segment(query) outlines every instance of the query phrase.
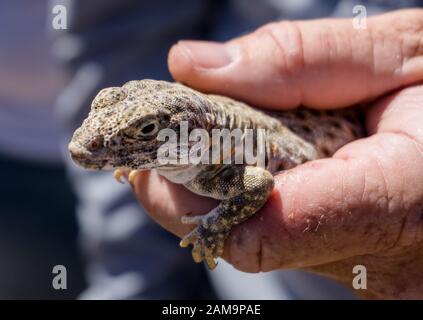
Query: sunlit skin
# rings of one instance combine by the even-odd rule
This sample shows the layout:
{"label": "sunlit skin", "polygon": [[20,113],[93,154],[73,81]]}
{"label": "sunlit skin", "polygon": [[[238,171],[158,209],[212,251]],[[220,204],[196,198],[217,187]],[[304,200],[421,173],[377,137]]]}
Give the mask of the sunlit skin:
{"label": "sunlit skin", "polygon": [[[191,41],[181,41],[170,50],[168,64],[174,79],[202,91],[227,95],[264,108],[289,109],[303,105],[318,109],[338,108],[366,101],[373,101],[367,109],[366,124],[370,136],[344,146],[332,158],[313,161],[276,175],[273,194],[263,209],[251,219],[235,227],[226,243],[224,258],[237,269],[249,272],[267,271],[284,268],[303,268],[329,276],[351,286],[353,266],[359,264],[366,266],[368,274],[368,290],[359,293],[366,297],[395,298],[423,298],[423,85],[419,84],[423,79],[423,10],[413,9],[391,13],[368,19],[367,30],[353,30],[351,20],[322,20],[274,23],[265,26],[252,33],[223,44]],[[187,213],[204,214],[217,205],[214,200],[194,195],[182,186],[170,183],[153,171],[144,171],[132,177],[134,192],[137,198],[155,220],[168,230],[181,237],[191,230],[192,226],[182,224],[180,218]]]}

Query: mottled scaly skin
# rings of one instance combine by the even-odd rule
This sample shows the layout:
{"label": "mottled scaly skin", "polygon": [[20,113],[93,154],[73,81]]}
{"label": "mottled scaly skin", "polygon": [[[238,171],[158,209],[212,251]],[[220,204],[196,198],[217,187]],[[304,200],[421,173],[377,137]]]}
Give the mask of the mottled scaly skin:
{"label": "mottled scaly skin", "polygon": [[[217,207],[204,216],[183,217],[182,223],[196,224],[196,228],[182,239],[181,246],[193,245],[192,255],[196,262],[205,261],[210,268],[214,268],[216,264],[215,259],[222,254],[225,240],[229,234],[232,227],[244,221],[253,215],[264,205],[272,191],[274,185],[273,174],[313,159],[330,156],[343,145],[362,136],[364,131],[356,110],[348,109],[336,111],[318,111],[299,108],[293,111],[277,112],[267,112],[256,110],[241,102],[222,96],[204,94],[177,83],[151,80],[130,81],[121,87],[103,89],[94,99],[90,113],[80,128],[76,130],[69,146],[69,150],[74,161],[82,167],[90,169],[157,169],[158,173],[176,183],[182,184],[194,193],[221,200]],[[157,133],[162,129],[169,128],[179,133],[181,121],[188,121],[189,129],[200,128],[206,129],[211,134],[211,129],[265,129],[266,153],[265,167],[235,164],[207,164],[161,165],[157,158],[157,150],[164,142],[157,141]]]}

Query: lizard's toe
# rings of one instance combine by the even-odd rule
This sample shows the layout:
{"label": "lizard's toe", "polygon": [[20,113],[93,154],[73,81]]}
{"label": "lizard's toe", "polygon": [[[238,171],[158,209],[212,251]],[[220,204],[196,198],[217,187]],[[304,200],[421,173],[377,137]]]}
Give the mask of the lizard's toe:
{"label": "lizard's toe", "polygon": [[212,270],[216,268],[217,264],[215,260],[215,257],[213,251],[208,249],[209,248],[205,248],[204,253],[204,258],[208,267],[208,268]]}
{"label": "lizard's toe", "polygon": [[191,216],[185,215],[181,217],[181,222],[184,224],[194,224],[198,225],[203,223],[204,219],[203,216]]}
{"label": "lizard's toe", "polygon": [[224,248],[224,243],[227,233],[218,232],[214,232],[209,229],[205,228],[203,225],[199,225],[192,231],[187,235],[180,241],[180,247],[187,247],[191,244],[193,245],[192,254],[194,261],[198,263],[198,262],[205,261],[207,265],[210,269],[214,269],[217,264],[215,259],[222,255]]}
{"label": "lizard's toe", "polygon": [[122,180],[123,177],[127,177],[129,173],[129,170],[127,169],[123,169],[119,168],[114,171],[114,177],[116,181],[120,183],[125,183]]}
{"label": "lizard's toe", "polygon": [[200,242],[197,240],[193,245],[192,254],[193,260],[197,263],[199,263],[203,261],[202,248]]}
{"label": "lizard's toe", "polygon": [[131,170],[128,175],[128,182],[129,182],[131,186],[133,186],[136,178],[140,171],[141,170]]}
{"label": "lizard's toe", "polygon": [[218,238],[216,241],[216,249],[215,247],[216,256],[222,256],[224,251],[225,237],[225,235],[219,233]]}
{"label": "lizard's toe", "polygon": [[180,244],[179,242],[180,247],[186,248],[187,247],[191,244],[195,245],[194,244],[199,240],[197,229],[195,229],[181,239]]}

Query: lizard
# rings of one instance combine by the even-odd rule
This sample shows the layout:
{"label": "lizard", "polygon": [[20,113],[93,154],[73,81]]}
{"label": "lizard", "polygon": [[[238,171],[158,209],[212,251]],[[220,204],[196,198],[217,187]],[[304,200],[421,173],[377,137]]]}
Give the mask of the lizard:
{"label": "lizard", "polygon": [[[234,99],[219,95],[202,93],[179,83],[145,79],[129,81],[122,86],[102,89],[93,100],[88,116],[74,133],[68,148],[73,161],[84,168],[98,170],[115,169],[115,177],[118,181],[126,173],[131,183],[139,170],[156,170],[162,176],[175,183],[181,184],[194,193],[219,200],[219,205],[205,215],[195,216],[186,215],[182,217],[182,223],[195,225],[194,229],[181,240],[180,247],[192,246],[192,259],[198,263],[204,261],[211,270],[217,266],[216,259],[223,254],[225,242],[232,228],[253,216],[266,203],[274,188],[274,174],[290,169],[305,162],[320,158],[329,157],[342,146],[366,135],[359,109],[352,107],[325,111],[301,107],[285,111],[270,111],[260,110]],[[181,121],[187,121],[190,133],[194,128],[204,129],[209,135],[215,129],[265,130],[265,165],[235,163],[232,158],[229,163],[161,164],[157,153],[165,142],[157,138],[162,129],[170,129],[180,135]],[[178,141],[175,150],[181,151]],[[213,148],[213,142],[205,147]]]}

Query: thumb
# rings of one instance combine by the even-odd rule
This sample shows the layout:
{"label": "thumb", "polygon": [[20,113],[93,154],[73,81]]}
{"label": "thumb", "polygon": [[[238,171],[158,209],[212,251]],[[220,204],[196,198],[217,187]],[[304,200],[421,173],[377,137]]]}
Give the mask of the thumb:
{"label": "thumb", "polygon": [[181,41],[171,48],[168,59],[169,69],[175,79],[201,91],[223,94],[260,106],[272,108],[291,108],[302,104],[311,107],[325,108],[346,106],[379,96],[384,93],[394,89],[423,79],[423,49],[421,36],[423,28],[423,10],[419,9],[397,11],[368,19],[367,29],[354,30],[351,19],[327,19],[308,21],[287,21],[268,24],[252,33],[225,43],[198,41]]}

